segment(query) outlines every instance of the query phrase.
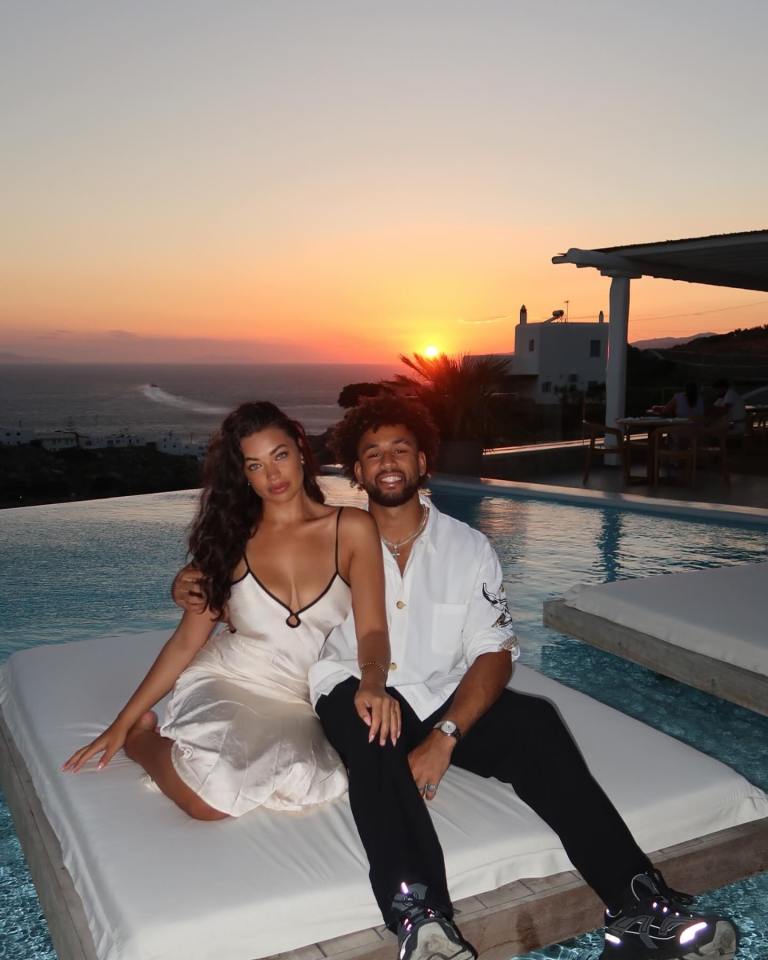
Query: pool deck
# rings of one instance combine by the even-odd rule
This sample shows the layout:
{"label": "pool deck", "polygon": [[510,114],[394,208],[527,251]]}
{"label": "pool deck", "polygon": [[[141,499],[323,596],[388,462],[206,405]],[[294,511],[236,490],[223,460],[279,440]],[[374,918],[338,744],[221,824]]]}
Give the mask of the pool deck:
{"label": "pool deck", "polygon": [[483,475],[488,478],[522,481],[537,486],[560,488],[568,492],[579,491],[631,495],[650,501],[666,500],[680,503],[701,502],[747,508],[768,508],[768,444],[762,444],[745,452],[737,451],[730,458],[730,482],[724,482],[717,469],[700,464],[693,487],[664,479],[656,488],[635,474],[642,468],[640,464],[633,464],[633,477],[630,486],[625,485],[621,468],[607,467],[600,461],[595,463],[586,486],[581,483],[586,447],[582,441],[566,441],[557,443],[515,447],[486,451],[483,460]]}
{"label": "pool deck", "polygon": [[[456,903],[457,914],[464,933],[480,950],[480,960],[500,960],[595,929],[602,924],[602,903],[574,870],[548,877],[520,880]],[[62,860],[61,849],[34,788],[32,780],[0,713],[0,778],[48,924],[59,960],[98,960],[80,899]],[[660,867],[671,885],[697,893],[762,872],[768,867],[768,818],[721,831],[652,853],[651,858]],[[269,960],[391,960],[395,946],[394,934],[379,926],[272,956]]]}
{"label": "pool deck", "polygon": [[680,502],[703,501],[745,507],[768,508],[768,476],[755,474],[732,474],[729,484],[725,484],[714,472],[700,473],[693,487],[671,482],[662,482],[656,488],[640,481],[632,483],[630,487],[624,487],[620,469],[598,467],[591,472],[588,485],[583,487],[580,473],[545,474],[536,480],[551,485],[611,492],[627,492],[650,499],[669,499]]}

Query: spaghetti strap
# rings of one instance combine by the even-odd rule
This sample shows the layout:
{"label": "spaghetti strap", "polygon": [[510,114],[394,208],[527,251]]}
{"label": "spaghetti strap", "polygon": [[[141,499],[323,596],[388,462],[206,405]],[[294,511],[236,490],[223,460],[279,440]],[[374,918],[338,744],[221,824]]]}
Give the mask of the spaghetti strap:
{"label": "spaghetti strap", "polygon": [[337,514],[336,527],[335,554],[335,571],[337,575],[341,576],[339,570],[339,537],[340,517],[344,508],[343,506],[338,508]]}

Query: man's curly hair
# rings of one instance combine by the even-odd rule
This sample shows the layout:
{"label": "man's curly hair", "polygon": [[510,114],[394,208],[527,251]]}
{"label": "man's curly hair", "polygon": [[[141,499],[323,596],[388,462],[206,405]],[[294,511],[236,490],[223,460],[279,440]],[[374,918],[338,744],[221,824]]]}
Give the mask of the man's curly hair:
{"label": "man's curly hair", "polygon": [[358,448],[361,437],[368,430],[375,431],[385,426],[405,426],[415,437],[419,450],[426,455],[427,473],[432,469],[439,445],[439,432],[427,408],[419,402],[387,394],[364,399],[356,406],[349,409],[341,421],[334,427],[327,444],[335,458],[341,463],[344,475],[354,481],[354,466],[358,459]]}

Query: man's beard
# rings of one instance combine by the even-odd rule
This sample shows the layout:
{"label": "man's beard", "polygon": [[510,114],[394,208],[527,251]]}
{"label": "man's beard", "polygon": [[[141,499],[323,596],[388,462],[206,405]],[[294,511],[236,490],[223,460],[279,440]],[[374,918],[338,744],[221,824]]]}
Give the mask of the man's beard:
{"label": "man's beard", "polygon": [[383,492],[374,483],[362,485],[367,494],[370,500],[379,505],[386,507],[396,507],[404,504],[413,498],[417,494],[420,487],[421,477],[410,483],[406,482],[400,490],[391,492]]}

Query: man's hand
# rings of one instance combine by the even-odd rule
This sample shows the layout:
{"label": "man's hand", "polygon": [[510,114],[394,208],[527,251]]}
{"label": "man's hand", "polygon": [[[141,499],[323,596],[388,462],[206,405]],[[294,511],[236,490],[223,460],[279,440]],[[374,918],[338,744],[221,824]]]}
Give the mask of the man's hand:
{"label": "man's hand", "polygon": [[187,565],[176,575],[171,588],[171,595],[174,602],[186,611],[199,614],[204,612],[206,605],[205,597],[201,585],[203,574],[192,565]]}
{"label": "man's hand", "polygon": [[434,729],[419,745],[410,752],[408,758],[411,771],[417,787],[426,800],[432,800],[445,773],[451,762],[452,753],[456,743],[455,738]]}

